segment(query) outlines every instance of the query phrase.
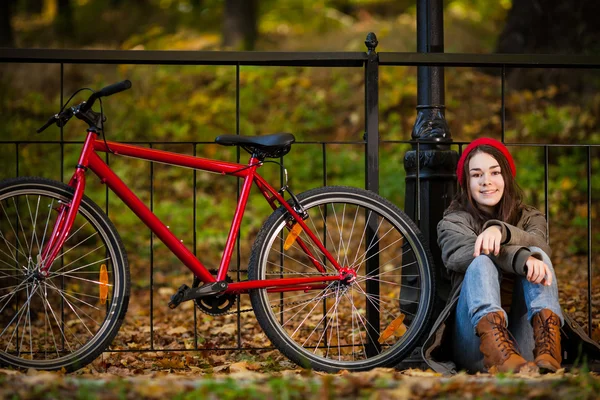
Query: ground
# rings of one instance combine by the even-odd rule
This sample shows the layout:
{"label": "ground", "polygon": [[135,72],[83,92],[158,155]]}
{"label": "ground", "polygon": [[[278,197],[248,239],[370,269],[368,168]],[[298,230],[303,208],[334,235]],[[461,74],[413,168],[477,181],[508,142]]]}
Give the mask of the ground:
{"label": "ground", "polygon": [[450,377],[444,377],[429,371],[409,370],[377,369],[370,372],[327,374],[298,369],[287,369],[275,372],[264,372],[259,364],[243,361],[230,363],[227,367],[216,373],[207,374],[198,369],[183,372],[163,369],[132,376],[125,376],[117,371],[110,373],[88,371],[77,375],[47,372],[0,370],[0,399],[20,398],[25,399],[137,399],[141,398],[162,399],[283,399],[376,399],[481,398],[492,399],[515,398],[540,399],[598,399],[600,391],[600,376],[583,370],[567,372],[561,370],[554,374],[529,376],[519,375],[501,375],[493,377],[486,374],[471,375],[461,374]]}

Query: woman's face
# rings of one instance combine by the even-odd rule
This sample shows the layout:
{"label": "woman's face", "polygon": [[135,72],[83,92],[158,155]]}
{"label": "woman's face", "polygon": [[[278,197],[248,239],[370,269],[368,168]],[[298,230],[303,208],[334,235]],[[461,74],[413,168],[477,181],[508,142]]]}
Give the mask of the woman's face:
{"label": "woman's face", "polygon": [[505,183],[501,171],[501,167],[495,158],[486,153],[478,152],[469,160],[469,188],[472,198],[479,208],[489,213],[493,212],[494,208],[500,201],[504,192]]}

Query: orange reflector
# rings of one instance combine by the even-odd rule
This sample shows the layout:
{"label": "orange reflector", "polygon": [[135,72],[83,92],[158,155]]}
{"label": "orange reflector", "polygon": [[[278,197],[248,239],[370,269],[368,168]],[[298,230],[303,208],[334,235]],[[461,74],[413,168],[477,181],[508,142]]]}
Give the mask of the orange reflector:
{"label": "orange reflector", "polygon": [[406,325],[402,323],[406,315],[400,313],[400,316],[393,320],[387,328],[382,332],[378,341],[381,344],[385,342],[388,338],[394,335],[400,337],[404,335],[407,330]]}
{"label": "orange reflector", "polygon": [[100,293],[100,302],[101,304],[105,304],[108,296],[108,275],[107,268],[105,264],[102,264],[100,270],[100,275],[99,279],[100,285],[99,289]]}
{"label": "orange reflector", "polygon": [[284,243],[284,250],[288,250],[294,243],[301,232],[302,231],[302,227],[297,223],[295,223],[288,234]]}

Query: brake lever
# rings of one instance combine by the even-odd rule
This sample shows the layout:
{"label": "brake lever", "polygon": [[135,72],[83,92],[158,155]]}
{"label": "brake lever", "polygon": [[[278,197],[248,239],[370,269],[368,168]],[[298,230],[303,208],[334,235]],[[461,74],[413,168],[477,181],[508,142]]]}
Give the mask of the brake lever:
{"label": "brake lever", "polygon": [[74,107],[73,107],[66,110],[65,110],[57,116],[57,121],[56,123],[58,127],[64,127],[72,117],[73,116],[75,112]]}

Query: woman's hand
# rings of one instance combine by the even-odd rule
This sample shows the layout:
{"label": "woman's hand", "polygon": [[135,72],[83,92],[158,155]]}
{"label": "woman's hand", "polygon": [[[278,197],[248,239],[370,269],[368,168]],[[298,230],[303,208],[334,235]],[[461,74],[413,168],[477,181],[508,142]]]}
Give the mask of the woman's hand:
{"label": "woman's hand", "polygon": [[500,245],[502,234],[500,228],[494,225],[489,227],[485,230],[477,237],[474,248],[474,257],[477,257],[481,254],[487,254],[493,253],[496,257],[500,251]]}
{"label": "woman's hand", "polygon": [[547,286],[550,286],[552,282],[552,274],[548,266],[542,261],[534,257],[530,256],[526,261],[527,273],[527,280],[533,283],[538,284],[543,284]]}

